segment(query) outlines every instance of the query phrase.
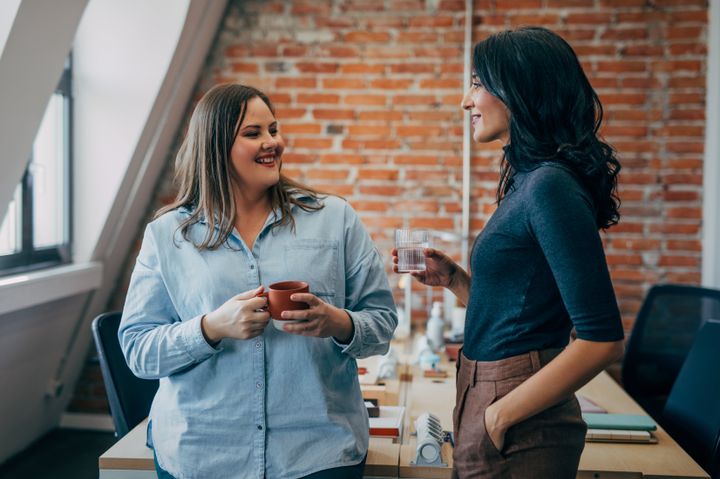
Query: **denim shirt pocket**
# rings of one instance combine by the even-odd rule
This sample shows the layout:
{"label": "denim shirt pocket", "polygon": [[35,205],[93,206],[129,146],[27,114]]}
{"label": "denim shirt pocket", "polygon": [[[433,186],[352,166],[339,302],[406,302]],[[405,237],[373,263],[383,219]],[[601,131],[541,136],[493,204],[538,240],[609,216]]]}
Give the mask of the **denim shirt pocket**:
{"label": "denim shirt pocket", "polygon": [[309,285],[310,292],[326,302],[332,302],[336,295],[338,264],[339,245],[337,240],[319,239],[297,239],[289,242],[285,251],[285,263],[289,279],[306,281]]}

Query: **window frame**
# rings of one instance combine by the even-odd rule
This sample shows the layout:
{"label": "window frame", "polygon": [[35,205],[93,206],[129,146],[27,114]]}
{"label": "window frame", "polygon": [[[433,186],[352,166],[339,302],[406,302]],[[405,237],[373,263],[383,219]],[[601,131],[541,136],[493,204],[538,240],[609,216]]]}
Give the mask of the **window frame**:
{"label": "window frame", "polygon": [[38,248],[34,247],[33,196],[33,177],[31,171],[33,152],[31,151],[21,183],[20,203],[21,203],[19,251],[10,254],[0,255],[0,276],[4,276],[42,269],[71,262],[72,226],[72,136],[73,131],[72,70],[72,59],[69,55],[62,74],[57,86],[53,93],[63,95],[63,165],[64,181],[63,190],[64,228],[65,232],[63,243],[47,247]]}

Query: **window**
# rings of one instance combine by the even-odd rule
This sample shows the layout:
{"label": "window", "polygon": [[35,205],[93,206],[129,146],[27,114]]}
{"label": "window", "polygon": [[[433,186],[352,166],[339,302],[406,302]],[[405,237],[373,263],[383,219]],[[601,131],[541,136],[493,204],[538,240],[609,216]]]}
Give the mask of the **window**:
{"label": "window", "polygon": [[70,201],[71,131],[71,62],[68,58],[60,81],[48,104],[33,145],[26,170],[0,226],[0,276],[70,262]]}

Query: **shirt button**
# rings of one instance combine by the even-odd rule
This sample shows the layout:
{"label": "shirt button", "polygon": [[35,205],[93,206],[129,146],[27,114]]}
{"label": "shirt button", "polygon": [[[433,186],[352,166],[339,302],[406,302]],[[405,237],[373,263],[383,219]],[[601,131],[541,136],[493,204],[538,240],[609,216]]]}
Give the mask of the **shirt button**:
{"label": "shirt button", "polygon": [[261,382],[257,382],[256,384],[256,388],[258,389],[262,388],[263,384]]}
{"label": "shirt button", "polygon": [[260,349],[262,345],[260,341],[257,341],[255,344],[257,349]]}
{"label": "shirt button", "polygon": [[250,269],[253,270],[255,269],[255,265],[250,265]]}
{"label": "shirt button", "polygon": [[263,426],[261,425],[257,425],[257,429],[260,430],[264,429],[263,428]]}

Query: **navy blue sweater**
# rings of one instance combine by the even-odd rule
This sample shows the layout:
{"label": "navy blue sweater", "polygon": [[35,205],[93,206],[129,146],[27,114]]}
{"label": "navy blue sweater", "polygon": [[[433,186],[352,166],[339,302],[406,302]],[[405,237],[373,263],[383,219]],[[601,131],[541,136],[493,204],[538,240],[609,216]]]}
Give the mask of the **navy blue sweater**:
{"label": "navy blue sweater", "polygon": [[534,350],[563,347],[568,343],[570,330],[575,326],[578,339],[604,342],[620,340],[624,336],[621,321],[596,222],[592,199],[572,173],[560,166],[545,165],[530,172],[516,174],[514,183],[475,242],[471,256],[471,284],[465,329],[464,354],[471,359],[486,361],[498,360]]}

